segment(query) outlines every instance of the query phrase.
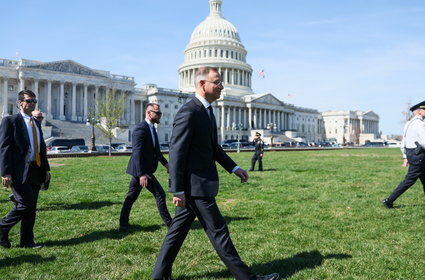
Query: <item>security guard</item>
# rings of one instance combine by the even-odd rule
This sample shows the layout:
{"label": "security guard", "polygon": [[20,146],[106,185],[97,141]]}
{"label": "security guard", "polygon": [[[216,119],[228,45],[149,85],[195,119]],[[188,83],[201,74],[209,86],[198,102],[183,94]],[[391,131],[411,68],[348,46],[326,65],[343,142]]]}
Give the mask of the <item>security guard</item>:
{"label": "security guard", "polygon": [[263,171],[262,161],[264,149],[264,143],[262,139],[261,140],[261,135],[258,131],[257,133],[256,131],[255,138],[251,143],[251,145],[255,146],[255,151],[253,156],[251,160],[252,166],[251,164],[251,169],[248,171],[254,171],[255,164],[258,159],[259,165],[259,171]]}
{"label": "security guard", "polygon": [[403,138],[401,148],[404,160],[403,165],[405,167],[409,167],[408,172],[405,178],[398,186],[388,198],[382,201],[385,207],[389,208],[393,208],[393,202],[402,194],[413,185],[414,185],[418,178],[421,180],[425,193],[425,149],[424,151],[425,143],[425,101],[411,107],[410,111],[414,112],[414,117],[405,125]]}

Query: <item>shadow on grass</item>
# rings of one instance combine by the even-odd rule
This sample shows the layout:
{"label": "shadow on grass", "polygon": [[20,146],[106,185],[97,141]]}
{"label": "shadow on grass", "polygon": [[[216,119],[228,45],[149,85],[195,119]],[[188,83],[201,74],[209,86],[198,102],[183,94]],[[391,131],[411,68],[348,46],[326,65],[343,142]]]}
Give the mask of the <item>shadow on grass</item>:
{"label": "shadow on grass", "polygon": [[247,171],[250,173],[253,172],[257,172],[272,171],[277,171],[277,169],[273,168],[264,168],[262,171],[258,170]]}
{"label": "shadow on grass", "polygon": [[[237,221],[246,220],[252,219],[248,217],[232,217],[224,216],[224,220],[225,219],[227,224],[229,224],[233,221]],[[200,224],[198,220],[195,220],[192,225],[191,228],[192,230],[196,230],[203,229],[202,225]]]}
{"label": "shadow on grass", "polygon": [[122,204],[120,202],[100,201],[95,201],[91,202],[82,202],[74,204],[59,203],[55,203],[47,205],[44,207],[37,209],[40,211],[45,211],[66,210],[94,210],[118,204]]}
{"label": "shadow on grass", "polygon": [[26,263],[37,264],[45,262],[51,262],[56,260],[56,257],[52,256],[53,257],[46,257],[46,258],[39,255],[21,255],[23,256],[13,257],[11,258],[7,257],[3,259],[0,259],[0,268],[6,267],[17,266],[21,264]]}
{"label": "shadow on grass", "polygon": [[400,208],[404,208],[417,207],[425,207],[425,204],[412,204],[410,205],[398,205],[394,206],[394,209]]}
{"label": "shadow on grass", "polygon": [[[277,260],[262,264],[254,264],[251,269],[256,273],[261,275],[265,275],[270,274],[276,272],[280,274],[280,279],[284,279],[288,278],[292,276],[298,272],[307,269],[313,269],[323,264],[325,259],[345,259],[352,258],[352,255],[342,254],[330,254],[323,256],[319,251],[315,250],[314,251],[304,252],[295,255],[290,258]],[[185,276],[179,277],[175,280],[186,280],[208,278],[214,279],[217,278],[228,278],[233,276],[228,270],[222,270],[216,272],[193,276]]]}
{"label": "shadow on grass", "polygon": [[154,225],[145,227],[137,226],[132,226],[131,230],[123,232],[118,230],[97,231],[84,235],[66,240],[48,241],[43,243],[46,246],[72,246],[81,244],[85,243],[89,243],[104,239],[121,239],[133,233],[142,231],[147,232],[153,232],[159,230],[161,227],[158,225]]}

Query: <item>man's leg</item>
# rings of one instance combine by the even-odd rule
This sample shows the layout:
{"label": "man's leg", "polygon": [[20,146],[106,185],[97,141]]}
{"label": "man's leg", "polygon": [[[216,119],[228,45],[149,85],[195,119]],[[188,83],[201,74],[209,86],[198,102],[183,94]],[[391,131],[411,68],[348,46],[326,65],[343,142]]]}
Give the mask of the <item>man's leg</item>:
{"label": "man's leg", "polygon": [[151,276],[154,279],[161,279],[164,277],[171,277],[172,267],[174,261],[187,235],[191,225],[195,219],[195,215],[188,204],[186,208],[176,207],[176,212],[170,227],[161,247],[153,272]]}
{"label": "man's leg", "polygon": [[28,214],[24,216],[21,222],[20,241],[20,246],[23,247],[29,247],[35,245],[34,238],[34,227],[36,218],[36,214],[37,204],[40,188],[40,186],[38,185],[32,185],[33,200],[29,209]]}
{"label": "man's leg", "polygon": [[126,197],[123,203],[120,216],[120,226],[128,226],[129,224],[129,217],[131,209],[133,204],[137,199],[142,189],[140,185],[139,178],[137,177],[132,177],[129,185],[129,189],[127,193]]}
{"label": "man's leg", "polygon": [[203,227],[214,248],[221,259],[237,280],[249,280],[256,279],[256,277],[251,270],[241,259],[231,240],[227,224],[220,212],[216,203],[215,198],[211,197],[204,197],[202,198],[189,198],[187,201],[195,213]]}
{"label": "man's leg", "polygon": [[408,189],[413,185],[414,185],[416,181],[420,176],[422,172],[422,168],[423,169],[421,165],[409,165],[408,172],[405,178],[398,186],[388,198],[388,203],[392,203],[401,195]]}
{"label": "man's leg", "polygon": [[152,175],[151,177],[152,177],[149,181],[147,188],[153,195],[155,197],[158,210],[159,213],[162,219],[167,227],[170,227],[172,220],[166,204],[166,195],[162,187],[158,181],[157,181],[156,177]]}
{"label": "man's leg", "polygon": [[262,158],[261,156],[258,157],[259,167],[259,171],[263,171]]}

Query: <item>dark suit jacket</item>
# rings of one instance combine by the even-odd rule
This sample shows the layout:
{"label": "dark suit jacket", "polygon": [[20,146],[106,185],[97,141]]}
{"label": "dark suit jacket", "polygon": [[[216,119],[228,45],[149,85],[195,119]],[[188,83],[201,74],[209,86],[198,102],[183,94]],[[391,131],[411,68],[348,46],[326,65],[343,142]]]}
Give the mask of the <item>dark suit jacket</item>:
{"label": "dark suit jacket", "polygon": [[[2,176],[9,174],[12,176],[12,182],[19,184],[23,184],[27,178],[29,166],[29,158],[31,151],[30,141],[24,119],[20,113],[9,116],[3,118],[0,127],[0,171]],[[42,173],[45,177],[46,171],[50,169],[47,159],[46,150],[46,146],[43,137],[41,126],[39,122],[36,119],[35,121],[40,133],[40,153]],[[43,182],[46,178],[41,178]]]}
{"label": "dark suit jacket", "polygon": [[215,124],[213,125],[208,114],[207,110],[199,100],[195,97],[183,106],[177,114],[174,120],[169,154],[170,162],[169,166],[170,176],[170,192],[179,192],[184,191],[186,195],[200,197],[213,197],[217,195],[219,186],[219,181],[216,166],[216,161],[221,165],[230,173],[236,164],[223,150],[217,141],[217,128]]}
{"label": "dark suit jacket", "polygon": [[129,161],[127,169],[127,173],[135,177],[139,177],[145,174],[152,175],[156,171],[159,160],[164,166],[168,163],[160,151],[158,139],[155,148],[152,139],[152,135],[150,130],[149,125],[144,119],[134,128],[132,136],[132,154]]}

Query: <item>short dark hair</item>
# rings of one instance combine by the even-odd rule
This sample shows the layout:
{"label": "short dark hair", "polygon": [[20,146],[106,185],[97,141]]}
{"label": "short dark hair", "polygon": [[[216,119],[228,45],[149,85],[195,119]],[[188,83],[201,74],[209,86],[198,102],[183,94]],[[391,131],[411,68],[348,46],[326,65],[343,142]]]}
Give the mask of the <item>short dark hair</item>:
{"label": "short dark hair", "polygon": [[24,94],[25,95],[27,95],[31,97],[36,97],[36,94],[30,90],[23,90],[19,92],[18,95],[18,100],[22,101],[25,100]]}
{"label": "short dark hair", "polygon": [[145,111],[148,111],[148,108],[151,107],[157,106],[160,107],[160,105],[156,103],[148,103],[145,108]]}

